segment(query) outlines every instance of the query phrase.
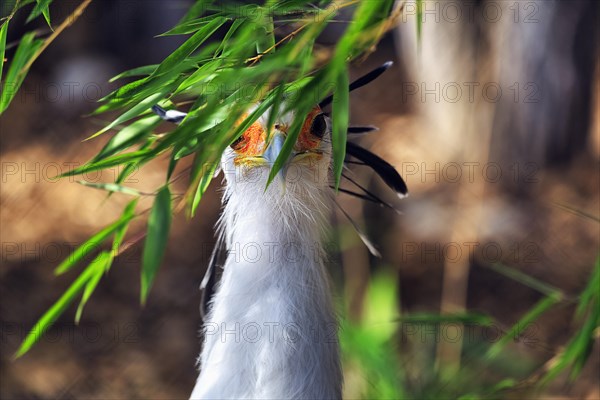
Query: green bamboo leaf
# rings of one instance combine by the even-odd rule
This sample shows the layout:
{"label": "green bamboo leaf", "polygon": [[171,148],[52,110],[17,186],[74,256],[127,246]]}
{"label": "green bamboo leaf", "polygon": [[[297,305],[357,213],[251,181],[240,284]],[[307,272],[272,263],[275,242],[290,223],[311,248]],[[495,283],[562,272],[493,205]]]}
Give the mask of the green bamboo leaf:
{"label": "green bamboo leaf", "polygon": [[26,337],[13,357],[15,359],[24,355],[40,338],[73,301],[77,295],[81,292],[87,283],[91,278],[95,272],[93,268],[87,267],[82,273],[52,307],[37,321]]}
{"label": "green bamboo leaf", "polygon": [[289,158],[297,141],[300,132],[304,121],[303,116],[307,115],[310,109],[306,108],[299,108],[295,117],[288,131],[288,133],[281,150],[271,169],[267,182],[267,187],[270,185]]}
{"label": "green bamboo leaf", "polygon": [[119,154],[93,163],[89,163],[82,166],[66,172],[55,178],[61,178],[79,175],[89,172],[97,171],[132,162],[143,162],[155,155],[154,151],[150,149],[142,149],[140,150],[123,154]]}
{"label": "green bamboo leaf", "polygon": [[221,55],[225,52],[227,47],[230,43],[231,38],[236,32],[240,26],[246,22],[245,20],[241,19],[236,19],[232,22],[231,26],[219,45],[219,46],[215,52],[215,56]]}
{"label": "green bamboo leaf", "polygon": [[416,0],[416,14],[417,22],[416,20],[417,40],[417,45],[419,49],[421,48],[422,38],[423,15],[423,0]]}
{"label": "green bamboo leaf", "polygon": [[555,294],[550,296],[545,297],[541,300],[520,319],[503,337],[490,347],[486,354],[486,358],[493,359],[497,357],[508,343],[518,337],[525,328],[538,319],[538,318],[561,300],[561,296]]}
{"label": "green bamboo leaf", "polygon": [[[13,10],[13,14],[17,9],[21,9],[26,6],[35,2],[37,1],[35,0],[23,0],[19,1],[15,0],[9,0],[5,3],[10,6],[7,8],[12,8]],[[4,11],[6,10],[1,10]]]}
{"label": "green bamboo leaf", "polygon": [[[117,184],[122,184],[128,177],[142,166],[145,163],[141,161],[135,161],[128,163],[124,164],[124,168],[119,174],[115,182]],[[152,145],[156,141],[152,138],[149,138],[144,145],[141,146],[140,151],[147,151]]]}
{"label": "green bamboo leaf", "polygon": [[157,36],[159,37],[164,37],[169,36],[190,34],[197,31],[209,23],[213,18],[219,15],[211,15],[209,16],[203,17],[190,20],[177,25],[173,28],[168,31]]}
{"label": "green bamboo leaf", "polygon": [[491,326],[494,322],[494,318],[484,314],[468,313],[450,314],[446,315],[422,313],[420,313],[402,316],[401,318],[396,319],[396,321],[405,323],[408,322],[412,323],[433,324],[453,323],[470,324],[476,324],[484,326]]}
{"label": "green bamboo leaf", "polygon": [[125,237],[131,221],[135,216],[135,208],[138,202],[138,198],[129,203],[125,208],[121,218],[122,219],[127,221],[121,227],[116,230],[114,234],[112,246],[105,266],[105,270],[107,273],[113,263],[114,259],[119,253],[122,243]]}
{"label": "green bamboo leaf", "polygon": [[[184,78],[176,73],[173,73],[155,77],[150,76],[131,82],[112,92],[99,101],[104,103],[89,115],[98,115],[106,112],[123,108],[137,104],[143,101],[159,92],[164,93],[168,93],[178,86]],[[183,62],[177,68],[177,73],[189,68],[190,62]],[[159,102],[162,107],[167,107],[172,103],[168,100],[163,100]],[[88,140],[100,134],[99,132],[91,136]]]}
{"label": "green bamboo leaf", "polygon": [[167,87],[158,92],[153,94],[146,98],[124,113],[104,128],[91,136],[87,140],[92,139],[107,131],[144,113],[149,113],[152,106],[156,105],[165,95],[167,93],[171,90]]}
{"label": "green bamboo leaf", "polygon": [[48,26],[52,29],[50,18],[49,6],[52,0],[36,0],[37,3],[26,21],[26,24],[30,22],[41,14],[43,14],[44,17]]}
{"label": "green bamboo leaf", "polygon": [[200,67],[195,71],[181,83],[174,93],[176,94],[180,93],[185,90],[198,83],[206,84],[210,83],[212,77],[216,76],[215,72],[216,72],[220,65],[220,62],[209,62],[204,65]]}
{"label": "green bamboo leaf", "polygon": [[8,25],[8,21],[5,21],[0,28],[0,83],[2,80],[2,74],[4,63],[5,52],[7,35]]}
{"label": "green bamboo leaf", "polygon": [[166,186],[158,192],[148,220],[148,228],[142,258],[141,289],[141,303],[145,304],[153,282],[161,262],[163,258],[167,243],[170,227],[172,215],[171,204],[171,194],[168,186]]}
{"label": "green bamboo leaf", "polygon": [[268,12],[270,10],[266,9],[265,8],[266,22],[265,28],[267,37],[265,44],[266,42],[267,49],[272,48],[274,52],[276,49],[275,44],[276,46],[275,29],[273,15]]}
{"label": "green bamboo leaf", "polygon": [[588,284],[584,290],[579,297],[579,303],[576,310],[576,318],[581,318],[586,310],[594,300],[599,301],[600,293],[600,257],[597,257],[595,267],[590,280]]}
{"label": "green bamboo leaf", "polygon": [[61,275],[68,271],[78,262],[87,255],[99,247],[110,235],[116,231],[126,223],[130,221],[132,217],[126,218],[121,217],[121,218],[94,235],[82,244],[61,263],[54,271],[55,275]]}
{"label": "green bamboo leaf", "polygon": [[359,3],[353,17],[353,23],[348,26],[348,28],[336,47],[336,53],[335,58],[338,62],[342,61],[346,62],[350,58],[355,57],[373,45],[373,41],[369,36],[371,35],[365,35],[365,31],[374,27],[386,17],[387,9],[393,3],[388,1],[364,1]]}
{"label": "green bamboo leaf", "polygon": [[197,0],[189,9],[185,16],[179,21],[178,26],[183,24],[193,19],[197,18],[206,13],[213,1],[214,0]]}
{"label": "green bamboo leaf", "polygon": [[347,133],[349,122],[349,78],[346,66],[342,64],[338,74],[334,91],[332,114],[333,129],[332,130],[332,140],[334,164],[334,174],[336,191],[339,187],[340,181],[346,154],[346,149]]}
{"label": "green bamboo leaf", "polygon": [[494,264],[489,266],[490,269],[505,276],[548,296],[558,296],[561,298],[565,297],[561,290],[551,285],[541,281],[516,269],[507,266],[502,264]]}
{"label": "green bamboo leaf", "polygon": [[83,294],[76,312],[75,319],[75,324],[78,325],[80,321],[82,314],[84,308],[99,282],[106,269],[106,264],[109,260],[110,256],[109,252],[101,252],[90,264],[88,268],[94,271],[86,284]]}
{"label": "green bamboo leaf", "polygon": [[465,394],[467,395],[463,395],[456,400],[478,400],[482,399],[477,395],[475,394]]}
{"label": "green bamboo leaf", "polygon": [[213,165],[209,165],[209,168],[205,168],[205,170],[200,177],[200,178],[192,203],[190,211],[190,217],[192,218],[195,216],[197,208],[203,196],[211,182],[219,165],[217,161],[211,164]]}
{"label": "green bamboo leaf", "polygon": [[138,190],[131,188],[112,183],[93,183],[85,181],[78,181],[78,183],[84,186],[106,191],[113,193],[116,192],[134,196],[141,196],[141,194]]}
{"label": "green bamboo leaf", "polygon": [[35,32],[30,32],[25,34],[21,40],[9,67],[0,97],[0,115],[4,112],[16,94],[22,83],[28,71],[23,70],[29,60],[42,45],[44,41],[35,39]]}
{"label": "green bamboo leaf", "polygon": [[285,85],[282,83],[277,86],[274,92],[274,97],[273,104],[271,107],[267,123],[267,133],[266,142],[269,143],[271,133],[276,121],[276,120],[280,113],[282,107],[284,91],[285,91]]}
{"label": "green bamboo leaf", "polygon": [[171,178],[173,173],[178,164],[179,160],[176,156],[175,148],[171,155],[167,172],[167,180],[168,182]]}
{"label": "green bamboo leaf", "polygon": [[162,75],[170,71],[183,61],[189,56],[205,41],[228,20],[223,17],[216,17],[203,27],[162,62],[152,75],[157,76]]}
{"label": "green bamboo leaf", "polygon": [[153,65],[148,65],[140,67],[135,68],[121,73],[113,77],[109,81],[111,83],[124,78],[138,76],[149,76],[155,71],[159,64],[155,64]]}
{"label": "green bamboo leaf", "polygon": [[152,115],[134,122],[120,131],[110,139],[104,147],[94,158],[93,162],[99,161],[115,154],[139,142],[148,136],[155,128],[159,126],[163,119],[156,115]]}
{"label": "green bamboo leaf", "polygon": [[589,357],[595,338],[594,334],[600,323],[600,308],[597,303],[595,308],[582,327],[576,334],[574,338],[569,342],[565,349],[558,357],[558,361],[553,364],[541,381],[541,385],[544,386],[554,379],[564,370],[570,365],[572,365],[570,379],[574,380],[578,375]]}
{"label": "green bamboo leaf", "polygon": [[[94,115],[102,113],[104,109],[113,104],[122,105],[123,107],[131,101],[131,99],[135,98],[137,94],[142,93],[142,91],[152,84],[150,77],[145,77],[126,84],[115,90],[98,100],[101,103],[105,103],[93,111],[91,115]],[[155,90],[151,91],[155,93]]]}
{"label": "green bamboo leaf", "polygon": [[257,25],[256,34],[256,46],[257,54],[262,54],[266,53],[270,49],[274,48],[275,42],[274,29],[273,18],[266,9],[262,7],[257,7],[260,11],[260,15],[264,15],[264,21],[259,25]]}
{"label": "green bamboo leaf", "polygon": [[[145,77],[128,83],[120,87],[99,100],[101,103],[112,102],[127,101],[133,98],[144,89],[148,88],[153,83],[157,84],[161,84],[165,81],[172,78],[168,77],[163,77],[161,82],[157,79],[154,81],[148,77]],[[156,92],[153,89],[152,92]]]}
{"label": "green bamboo leaf", "polygon": [[273,165],[267,183],[268,187],[289,158],[297,141],[298,137],[306,116],[319,100],[315,93],[321,93],[322,86],[319,84],[325,81],[328,75],[328,69],[321,70],[312,80],[303,81],[303,85],[290,85],[287,89],[290,91],[295,89],[297,93],[293,96],[287,98],[286,108],[285,112],[295,110],[295,117],[288,131],[288,134],[278,157]]}
{"label": "green bamboo leaf", "polygon": [[[107,266],[108,268],[112,263],[112,261],[119,251],[122,243],[127,232],[129,226],[129,222],[118,228],[115,233],[111,250],[110,257],[110,261]],[[138,202],[138,198],[128,203],[122,215],[122,219],[127,221],[131,221],[135,216],[135,208]]]}
{"label": "green bamboo leaf", "polygon": [[115,181],[116,184],[121,184],[133,173],[139,168],[141,164],[136,162],[130,162],[132,163],[127,163],[123,169],[120,173]]}
{"label": "green bamboo leaf", "polygon": [[587,362],[592,351],[596,337],[594,333],[600,326],[600,303],[596,301],[591,313],[578,334],[575,342],[573,351],[575,352],[573,366],[569,378],[573,383],[577,378]]}

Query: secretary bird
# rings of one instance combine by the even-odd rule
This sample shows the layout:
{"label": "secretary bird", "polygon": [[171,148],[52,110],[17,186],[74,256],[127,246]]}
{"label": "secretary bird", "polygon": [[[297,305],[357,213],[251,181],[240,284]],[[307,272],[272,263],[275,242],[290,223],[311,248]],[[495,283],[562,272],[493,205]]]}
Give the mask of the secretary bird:
{"label": "secretary bird", "polygon": [[[200,371],[191,399],[341,399],[343,380],[337,336],[337,323],[324,262],[325,252],[320,240],[328,224],[327,218],[335,201],[331,183],[331,121],[322,110],[332,102],[331,95],[313,108],[307,116],[291,155],[275,180],[265,189],[270,169],[282,149],[289,127],[296,116],[291,112],[278,116],[267,143],[269,110],[227,148],[220,159],[225,178],[223,212],[218,224],[218,241],[202,284],[203,296],[201,310],[204,317],[204,342],[199,361]],[[406,184],[390,164],[358,145],[348,142],[346,161],[369,166],[402,198],[407,194]],[[342,192],[389,207],[394,207],[360,185],[347,174],[342,175],[361,192],[341,188]],[[356,89],[374,80],[392,65],[390,61],[352,83],[349,90]],[[186,113],[154,106],[153,110],[165,120],[178,124],[185,119]],[[351,127],[347,133],[351,135],[374,131],[374,127]],[[375,253],[376,249],[351,221],[370,251]]]}

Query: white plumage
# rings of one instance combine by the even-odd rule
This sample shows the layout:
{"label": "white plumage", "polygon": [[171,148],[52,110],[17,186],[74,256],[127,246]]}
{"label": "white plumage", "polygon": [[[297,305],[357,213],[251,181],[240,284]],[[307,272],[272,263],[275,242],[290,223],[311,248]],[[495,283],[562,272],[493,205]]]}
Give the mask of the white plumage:
{"label": "white plumage", "polygon": [[[271,168],[282,150],[289,128],[294,120],[294,113],[278,113],[279,117],[272,127],[267,127],[270,109],[226,149],[220,161],[225,177],[224,210],[219,223],[220,242],[227,251],[225,262],[219,260],[220,248],[218,244],[203,284],[207,298],[211,296],[215,268],[224,268],[221,280],[209,305],[204,325],[202,352],[199,359],[200,373],[192,394],[191,399],[341,399],[342,374],[337,336],[337,324],[324,262],[325,256],[321,241],[334,200],[331,186],[331,122],[320,110],[333,102],[329,95],[307,115],[290,157],[275,180],[266,188]],[[346,155],[371,168],[401,198],[408,194],[406,184],[392,165],[361,146],[347,142]],[[391,209],[395,208],[346,176],[342,175],[362,192],[343,191]],[[388,62],[350,84],[350,90],[356,90],[377,78],[393,64]],[[172,110],[168,111],[156,105],[151,108],[165,120],[180,124],[187,114]],[[374,127],[349,127],[348,134],[361,134],[374,131]],[[373,246],[350,219],[362,240],[373,253],[378,254]]]}
{"label": "white plumage", "polygon": [[[224,210],[219,225],[229,251],[223,274],[205,322],[203,347],[199,362],[201,371],[191,399],[341,399],[342,376],[337,337],[337,325],[326,272],[323,262],[325,255],[320,241],[332,203],[330,183],[331,148],[329,122],[317,149],[309,152],[297,149],[289,161],[281,179],[277,179],[264,191],[272,162],[278,153],[287,127],[291,124],[292,114],[279,120],[264,155],[269,161],[258,165],[238,165],[233,161],[240,155],[229,147],[222,156],[222,168],[225,174]],[[266,117],[258,121],[263,126],[267,123]]]}

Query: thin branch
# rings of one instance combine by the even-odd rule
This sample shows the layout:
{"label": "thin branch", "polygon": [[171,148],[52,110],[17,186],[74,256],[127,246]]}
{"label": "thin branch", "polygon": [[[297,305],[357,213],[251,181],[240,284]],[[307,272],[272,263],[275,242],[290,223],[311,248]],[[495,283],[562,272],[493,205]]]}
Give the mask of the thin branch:
{"label": "thin branch", "polygon": [[62,23],[48,38],[40,48],[34,54],[30,59],[26,65],[22,68],[21,73],[24,73],[29,70],[29,69],[33,63],[46,49],[64,30],[72,25],[82,14],[92,0],[84,0]]}

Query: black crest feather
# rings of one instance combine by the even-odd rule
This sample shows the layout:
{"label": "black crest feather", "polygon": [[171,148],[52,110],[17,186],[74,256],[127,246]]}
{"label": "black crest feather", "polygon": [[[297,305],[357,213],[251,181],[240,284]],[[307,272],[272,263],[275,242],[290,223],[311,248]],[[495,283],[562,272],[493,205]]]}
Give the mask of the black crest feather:
{"label": "black crest feather", "polygon": [[405,197],[408,193],[408,189],[406,184],[400,175],[393,166],[383,159],[362,147],[351,142],[347,142],[347,155],[351,156],[361,161],[374,170],[392,190],[393,189],[400,198]]}
{"label": "black crest feather", "polygon": [[[393,61],[388,61],[381,66],[361,77],[351,83],[348,90],[353,91],[362,87],[368,84],[376,79],[386,71],[393,65]],[[323,108],[330,104],[333,99],[333,95],[330,95],[318,104],[322,108]]]}

